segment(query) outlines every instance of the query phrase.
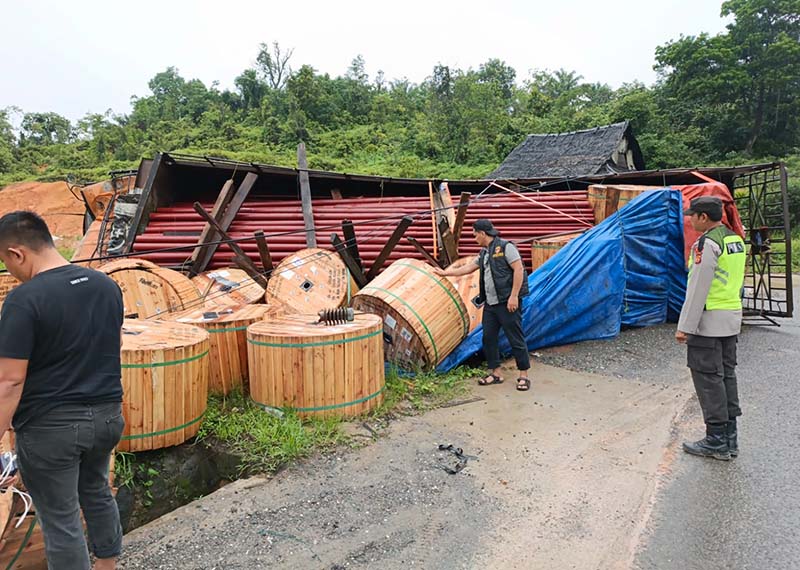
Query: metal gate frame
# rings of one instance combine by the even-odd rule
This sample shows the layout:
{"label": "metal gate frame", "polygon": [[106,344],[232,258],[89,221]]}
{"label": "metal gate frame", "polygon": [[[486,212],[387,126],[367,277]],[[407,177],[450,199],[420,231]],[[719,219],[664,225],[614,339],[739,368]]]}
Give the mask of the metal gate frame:
{"label": "metal gate frame", "polygon": [[788,200],[788,175],[783,162],[737,176],[733,182],[734,199],[745,229],[745,241],[748,246],[745,282],[742,299],[745,319],[748,324],[768,324],[780,326],[772,317],[791,317],[793,313],[793,296],[791,262],[791,233]]}

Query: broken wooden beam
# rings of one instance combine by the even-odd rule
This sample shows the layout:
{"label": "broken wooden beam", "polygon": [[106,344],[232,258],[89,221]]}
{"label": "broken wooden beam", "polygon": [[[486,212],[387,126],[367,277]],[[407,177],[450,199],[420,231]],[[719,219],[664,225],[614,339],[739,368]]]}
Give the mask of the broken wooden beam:
{"label": "broken wooden beam", "polygon": [[[211,215],[215,219],[219,219],[232,198],[234,193],[234,180],[230,177],[223,185],[212,208]],[[213,240],[214,235],[214,231],[211,224],[206,223],[201,232],[197,242],[198,246],[201,246],[206,243]],[[191,278],[203,270],[196,270],[197,260],[204,251],[204,247],[199,247],[193,250],[190,260],[191,264],[189,273]]]}
{"label": "broken wooden beam", "polygon": [[456,247],[456,251],[458,251],[464,222],[471,195],[469,192],[462,192],[457,210],[452,232]]}
{"label": "broken wooden beam", "polygon": [[458,258],[458,254],[455,242],[447,219],[445,216],[441,216],[439,222],[439,234],[442,244],[443,267],[446,267],[455,262]]}
{"label": "broken wooden beam", "polygon": [[346,266],[350,274],[353,278],[360,289],[366,286],[368,282],[360,266],[352,256],[345,244],[337,234],[333,233],[331,236],[331,242],[335,249]]}
{"label": "broken wooden beam", "polygon": [[[215,222],[224,232],[228,231],[245,200],[249,194],[258,178],[258,175],[249,172],[230,200],[221,216],[222,217],[210,216]],[[198,274],[204,271],[216,252],[218,245],[213,243],[209,246],[201,246],[190,271],[191,276]],[[212,230],[206,242],[214,242],[218,232]],[[207,214],[204,209],[202,214]]]}
{"label": "broken wooden beam", "polygon": [[436,267],[441,267],[440,263],[436,259],[412,236],[408,236],[407,239],[415,248],[420,255],[422,255],[428,263]]}
{"label": "broken wooden beam", "polygon": [[253,234],[258,248],[263,273],[266,275],[270,275],[274,268],[273,263],[264,232],[259,230]]}
{"label": "broken wooden beam", "polygon": [[380,252],[366,276],[368,282],[376,277],[393,250],[413,222],[412,216],[404,216]]}
{"label": "broken wooden beam", "polygon": [[199,202],[194,202],[193,206],[196,212],[207,221],[234,252],[234,260],[254,281],[264,288],[267,286],[267,280],[258,270],[246,254],[230,236],[220,223],[207,213]]}
{"label": "broken wooden beam", "polygon": [[363,272],[363,262],[360,256],[353,222],[348,219],[342,220],[342,228],[345,246],[350,254],[362,270]]}
{"label": "broken wooden beam", "polygon": [[298,173],[306,239],[307,248],[313,248],[317,247],[310,188],[307,159],[305,145],[301,142],[297,149]]}

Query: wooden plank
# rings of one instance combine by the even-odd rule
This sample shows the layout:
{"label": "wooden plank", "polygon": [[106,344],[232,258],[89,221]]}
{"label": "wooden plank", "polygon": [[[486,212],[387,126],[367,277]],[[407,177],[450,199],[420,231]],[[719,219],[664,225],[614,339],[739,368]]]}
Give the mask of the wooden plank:
{"label": "wooden plank", "polygon": [[308,173],[308,166],[305,145],[301,142],[298,146],[297,150],[298,168],[300,189],[307,247],[312,248],[317,247],[311,198],[311,194]]}
{"label": "wooden plank", "polygon": [[451,231],[454,227],[456,214],[453,205],[452,197],[450,191],[449,186],[447,182],[442,182],[439,190],[437,193],[438,198],[437,199],[442,209],[440,215],[446,216]]}
{"label": "wooden plank", "polygon": [[258,248],[263,272],[267,275],[271,274],[274,268],[272,260],[264,232],[259,230],[254,235]]}
{"label": "wooden plank", "polygon": [[374,279],[380,271],[394,248],[403,236],[408,228],[413,222],[412,216],[404,216],[383,248],[376,259],[366,276],[367,281]]}
{"label": "wooden plank", "polygon": [[434,193],[432,181],[428,181],[428,186],[430,199],[431,219],[432,232],[433,244],[433,257],[438,259],[438,237],[437,239],[436,208],[434,198]]}
{"label": "wooden plank", "polygon": [[331,242],[337,252],[347,267],[350,273],[360,289],[367,285],[367,279],[362,270],[360,265],[358,264],[337,234],[331,234]]}
{"label": "wooden plank", "polygon": [[267,284],[267,280],[257,269],[250,259],[234,240],[233,241],[225,229],[203,209],[199,202],[194,202],[194,208],[197,213],[212,225],[223,241],[227,241],[230,248],[234,251],[235,257],[235,262],[255,281],[261,286],[266,288]]}
{"label": "wooden plank", "polygon": [[[239,186],[222,215],[221,219],[212,218],[224,232],[228,231],[244,202],[258,179],[258,175],[252,173],[248,173],[240,186]],[[219,244],[214,244],[202,248],[192,269],[192,276],[203,272],[217,250]],[[217,229],[216,235],[209,241],[217,241],[220,232]],[[201,208],[204,219],[208,220],[207,213]]]}
{"label": "wooden plank", "polygon": [[363,262],[358,249],[357,238],[356,236],[353,222],[348,219],[342,220],[342,228],[345,245],[347,249],[352,257],[363,271]]}
{"label": "wooden plank", "polygon": [[439,236],[443,245],[442,252],[442,257],[444,257],[444,267],[448,266],[455,261],[458,257],[456,245],[447,218],[441,215],[439,223]]}
{"label": "wooden plank", "polygon": [[471,195],[469,192],[462,192],[460,199],[452,232],[456,246],[456,251],[458,251],[462,230]]}
{"label": "wooden plank", "polygon": [[430,264],[437,267],[441,267],[439,263],[414,237],[410,236],[406,238],[415,248],[426,260]]}
{"label": "wooden plank", "polygon": [[[214,219],[220,219],[233,196],[234,184],[233,178],[226,181],[223,185],[212,208],[211,215]],[[213,239],[215,233],[210,224],[206,223],[202,230],[197,242],[198,246],[201,246]],[[192,253],[190,260],[192,265],[189,273],[191,278],[201,271],[194,271],[198,258],[203,249],[202,247],[197,247]]]}

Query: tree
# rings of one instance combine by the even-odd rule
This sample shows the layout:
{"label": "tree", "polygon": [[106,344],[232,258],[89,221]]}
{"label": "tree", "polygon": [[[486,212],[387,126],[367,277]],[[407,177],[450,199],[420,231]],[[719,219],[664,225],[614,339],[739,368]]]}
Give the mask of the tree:
{"label": "tree", "polygon": [[70,121],[64,117],[55,113],[50,112],[48,113],[28,113],[24,114],[21,126],[20,144],[38,145],[61,144],[65,144],[73,140],[73,130]]}
{"label": "tree", "polygon": [[718,157],[730,151],[742,151],[746,154],[783,154],[800,142],[800,0],[729,0],[722,4],[722,15],[735,17],[725,33],[712,36],[706,34],[684,37],[657,48],[655,69],[660,73],[660,84],[669,100],[675,107],[670,113],[685,126],[692,125],[708,130]]}
{"label": "tree", "polygon": [[5,173],[10,172],[14,163],[14,150],[15,138],[10,120],[11,109],[8,108],[4,109],[0,109],[0,173]]}
{"label": "tree", "polygon": [[259,108],[262,100],[266,93],[267,87],[259,78],[255,69],[247,69],[233,81],[238,90],[241,97],[242,104],[245,109],[252,109]]}
{"label": "tree", "polygon": [[283,52],[276,40],[271,47],[264,43],[261,44],[259,53],[257,57],[257,69],[266,80],[269,86],[273,89],[282,89],[292,72],[289,65],[289,61],[293,53],[293,48]]}

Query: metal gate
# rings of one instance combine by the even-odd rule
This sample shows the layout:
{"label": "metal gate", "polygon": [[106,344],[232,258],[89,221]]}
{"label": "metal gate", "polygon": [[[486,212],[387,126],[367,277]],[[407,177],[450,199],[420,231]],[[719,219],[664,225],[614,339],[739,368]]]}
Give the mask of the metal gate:
{"label": "metal gate", "polygon": [[772,317],[791,317],[793,312],[793,298],[791,264],[791,235],[788,202],[787,173],[784,164],[780,163],[741,175],[734,180],[734,198],[746,232],[745,240],[748,246],[748,256],[743,296],[743,307],[746,320],[754,324],[778,324]]}

